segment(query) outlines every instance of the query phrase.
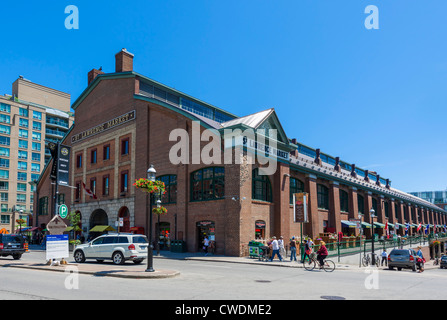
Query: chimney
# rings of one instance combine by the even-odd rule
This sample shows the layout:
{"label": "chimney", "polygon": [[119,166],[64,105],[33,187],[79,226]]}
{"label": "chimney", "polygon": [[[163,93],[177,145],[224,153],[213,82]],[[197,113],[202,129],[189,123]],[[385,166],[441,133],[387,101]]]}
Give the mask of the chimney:
{"label": "chimney", "polygon": [[116,65],[116,71],[114,71],[118,73],[120,72],[124,72],[133,71],[133,61],[134,55],[126,50],[124,47],[120,52],[115,55]]}
{"label": "chimney", "polygon": [[89,86],[92,81],[93,83],[93,81],[98,75],[103,74],[105,73],[102,70],[102,66],[99,70],[95,69],[92,69],[88,74],[88,84]]}

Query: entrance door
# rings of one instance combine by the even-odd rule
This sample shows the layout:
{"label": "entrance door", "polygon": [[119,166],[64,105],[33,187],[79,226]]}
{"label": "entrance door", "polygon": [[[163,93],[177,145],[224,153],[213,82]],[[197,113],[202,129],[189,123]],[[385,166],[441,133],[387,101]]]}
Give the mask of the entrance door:
{"label": "entrance door", "polygon": [[160,232],[159,236],[159,240],[160,250],[169,250],[170,248],[170,223],[168,222],[160,222],[159,231]]}
{"label": "entrance door", "polygon": [[206,235],[210,241],[210,245],[216,246],[215,245],[215,223],[212,221],[201,221],[197,223],[198,241],[198,250],[201,251],[203,250],[203,241]]}

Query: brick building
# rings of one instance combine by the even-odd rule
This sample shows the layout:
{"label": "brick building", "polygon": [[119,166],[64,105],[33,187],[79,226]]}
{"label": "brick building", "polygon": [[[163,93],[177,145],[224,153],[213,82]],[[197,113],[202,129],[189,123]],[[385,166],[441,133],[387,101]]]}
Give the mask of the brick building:
{"label": "brick building", "polygon": [[[133,71],[133,55],[124,49],[116,55],[116,71],[108,74],[94,69],[88,73],[88,86],[72,106],[75,111],[75,123],[62,142],[71,147],[70,182],[75,188],[59,187],[71,211],[79,211],[82,216],[82,229],[86,236],[93,227],[100,225],[115,225],[115,221],[123,217],[124,225],[119,231],[148,232],[149,197],[132,185],[135,180],[144,176],[152,163],[155,167],[158,178],[166,183],[168,192],[160,198],[169,213],[160,217],[160,227],[165,245],[168,239],[186,240],[188,251],[199,251],[204,234],[216,242],[216,253],[236,256],[245,255],[248,242],[256,237],[269,238],[274,235],[288,237],[300,235],[300,225],[293,220],[292,193],[305,192],[309,194],[309,223],[304,224],[303,234],[314,237],[323,232],[357,233],[348,220],[360,216],[366,228],[372,222],[368,211],[374,207],[377,216],[374,221],[379,233],[383,233],[383,226],[386,222],[393,227],[409,224],[410,232],[414,232],[418,223],[429,224],[446,223],[445,211],[423,200],[392,188],[389,181],[377,175],[303,145],[287,137],[274,110],[270,109],[242,117],[238,117],[214,106],[150,79]],[[39,201],[35,203],[39,226],[48,222],[54,213],[43,205],[46,199],[54,198],[54,189],[48,178],[49,165],[39,180],[37,190]],[[269,146],[269,153],[277,155],[275,171],[268,175],[262,175],[261,169],[267,166],[255,156],[268,149],[258,140],[260,129],[276,129],[275,148]],[[226,130],[254,130],[256,141],[244,138],[242,145],[243,155],[236,155],[236,148],[230,148],[233,162],[226,162],[224,152],[227,148],[222,139]],[[215,137],[221,150],[212,150],[213,162],[205,162],[199,157]],[[85,194],[82,183],[96,194],[97,200]],[[176,149],[182,139],[187,139],[186,156],[181,148]],[[174,155],[185,161],[172,162]],[[158,227],[157,218],[154,218],[154,232]]]}

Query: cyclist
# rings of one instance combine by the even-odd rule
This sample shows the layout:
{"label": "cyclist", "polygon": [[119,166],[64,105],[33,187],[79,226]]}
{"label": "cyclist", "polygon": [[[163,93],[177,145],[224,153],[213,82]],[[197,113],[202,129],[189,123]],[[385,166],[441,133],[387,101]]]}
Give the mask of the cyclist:
{"label": "cyclist", "polygon": [[317,252],[317,260],[319,261],[320,265],[320,269],[323,268],[324,263],[324,259],[328,256],[328,252],[326,247],[325,244],[327,244],[323,241],[320,242],[320,247],[318,251]]}

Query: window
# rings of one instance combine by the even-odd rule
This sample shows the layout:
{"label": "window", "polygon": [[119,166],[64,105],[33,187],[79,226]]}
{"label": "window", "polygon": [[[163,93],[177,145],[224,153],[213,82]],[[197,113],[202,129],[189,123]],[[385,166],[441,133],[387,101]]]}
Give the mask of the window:
{"label": "window", "polygon": [[42,120],[42,113],[37,111],[33,111],[33,119],[40,120]]}
{"label": "window", "polygon": [[8,148],[0,147],[0,156],[5,157],[9,157],[10,155],[10,149]]}
{"label": "window", "polygon": [[128,191],[128,171],[125,171],[121,172],[120,190],[120,192],[122,192],[123,193]]}
{"label": "window", "polygon": [[96,195],[96,178],[91,178],[90,181],[90,189],[92,192],[92,193]]}
{"label": "window", "polygon": [[110,158],[110,145],[105,145],[103,148],[103,160],[109,160]]}
{"label": "window", "polygon": [[9,171],[7,170],[0,170],[0,179],[9,179]]}
{"label": "window", "polygon": [[7,202],[8,200],[8,193],[1,193],[0,196],[1,201],[3,202]]}
{"label": "window", "polygon": [[0,121],[1,123],[5,123],[10,124],[10,116],[8,115],[0,114]]}
{"label": "window", "polygon": [[27,181],[27,173],[23,172],[18,172],[17,180],[22,181]]}
{"label": "window", "polygon": [[10,144],[10,139],[9,137],[1,136],[0,137],[0,145],[2,145],[9,146]]}
{"label": "window", "polygon": [[29,115],[28,110],[23,108],[19,108],[19,116],[28,117]]}
{"label": "window", "polygon": [[328,188],[323,185],[319,184],[317,186],[317,194],[318,208],[321,209],[329,210],[329,192]]}
{"label": "window", "polygon": [[105,175],[107,176],[103,176],[103,195],[109,195],[109,175]]}
{"label": "window", "polygon": [[270,180],[267,175],[260,175],[259,173],[259,169],[257,168],[252,171],[252,199],[257,200],[272,202],[272,190]]}
{"label": "window", "polygon": [[42,126],[40,122],[34,121],[33,122],[33,130],[39,130],[39,132],[42,128]]}
{"label": "window", "polygon": [[128,155],[129,153],[129,138],[127,138],[121,141],[121,155]]}
{"label": "window", "polygon": [[11,131],[11,127],[6,125],[0,125],[0,134],[5,134],[10,135]]}
{"label": "window", "polygon": [[345,191],[340,189],[339,191],[340,203],[340,211],[343,212],[348,212],[349,210],[349,200],[348,193]]}
{"label": "window", "polygon": [[300,193],[304,192],[304,183],[301,181],[295,178],[290,178],[290,204],[293,204],[293,194],[296,193]]}
{"label": "window", "polygon": [[20,118],[19,119],[19,126],[27,128],[29,127],[29,123],[28,119]]}
{"label": "window", "polygon": [[27,170],[27,162],[19,161],[18,162],[18,170]]}
{"label": "window", "polygon": [[43,197],[39,199],[39,208],[38,215],[48,215],[48,197]]}
{"label": "window", "polygon": [[9,159],[0,159],[0,167],[3,168],[9,168],[10,163]]}
{"label": "window", "polygon": [[191,201],[202,201],[220,199],[224,198],[225,174],[225,169],[222,167],[213,167],[201,169],[191,173]]}
{"label": "window", "polygon": [[90,160],[92,164],[96,164],[97,162],[97,149],[93,149],[92,151],[91,149],[91,158]]}
{"label": "window", "polygon": [[21,203],[26,202],[26,194],[17,194],[17,202]]}
{"label": "window", "polygon": [[11,106],[7,104],[1,103],[0,104],[0,111],[3,112],[10,113],[11,111]]}
{"label": "window", "polygon": [[376,199],[374,198],[372,198],[372,208],[374,209],[375,213],[375,214],[373,215],[378,216],[379,212],[378,214],[378,203]]}
{"label": "window", "polygon": [[163,194],[161,199],[162,203],[175,203],[176,201],[177,187],[177,176],[175,175],[167,175],[157,178],[157,180],[164,182],[165,186],[165,194]]}
{"label": "window", "polygon": [[1,181],[0,184],[0,190],[8,190],[9,188],[9,182],[3,181]]}
{"label": "window", "polygon": [[389,205],[387,201],[385,201],[384,204],[385,217],[388,218],[389,218]]}
{"label": "window", "polygon": [[40,162],[41,160],[41,154],[39,153],[34,153],[33,151],[31,160],[34,161]]}
{"label": "window", "polygon": [[24,140],[20,140],[19,138],[19,148],[27,149],[28,147],[28,141]]}
{"label": "window", "polygon": [[24,129],[19,129],[19,138],[22,138],[27,139],[28,137],[28,130]]}
{"label": "window", "polygon": [[79,201],[80,200],[81,190],[81,182],[76,182],[75,197],[75,201]]}
{"label": "window", "polygon": [[41,133],[37,132],[34,132],[33,130],[32,135],[32,139],[37,141],[41,141]]}
{"label": "window", "polygon": [[32,150],[35,151],[41,151],[41,144],[36,142],[32,142]]}
{"label": "window", "polygon": [[358,194],[357,197],[358,209],[358,213],[363,215],[364,213],[364,197]]}
{"label": "window", "polygon": [[58,196],[58,204],[60,205],[65,204],[65,194],[63,193],[59,193]]}
{"label": "window", "polygon": [[78,168],[82,168],[82,154],[78,154],[76,157],[76,167]]}
{"label": "window", "polygon": [[[19,150],[18,151],[18,158],[20,159],[24,159],[25,161],[28,157],[26,156],[28,155],[27,151]],[[8,152],[8,157],[9,155],[9,150]]]}
{"label": "window", "polygon": [[399,207],[397,203],[395,203],[395,218],[398,219],[400,210],[400,205]]}
{"label": "window", "polygon": [[35,163],[31,163],[31,171],[34,172],[40,172],[40,164]]}

